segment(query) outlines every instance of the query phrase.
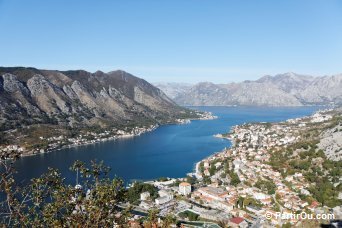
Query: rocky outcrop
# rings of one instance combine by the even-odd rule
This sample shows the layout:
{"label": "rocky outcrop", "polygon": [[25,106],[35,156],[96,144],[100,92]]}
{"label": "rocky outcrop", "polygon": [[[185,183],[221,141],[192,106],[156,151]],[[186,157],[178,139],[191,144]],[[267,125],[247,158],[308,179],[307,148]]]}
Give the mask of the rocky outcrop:
{"label": "rocky outcrop", "polygon": [[80,70],[78,71],[53,71],[41,70],[30,68],[14,67],[16,68],[0,68],[0,129],[7,129],[14,128],[17,126],[27,125],[37,123],[50,123],[68,126],[101,125],[105,124],[110,125],[142,122],[157,123],[167,122],[176,119],[179,115],[184,114],[185,109],[178,106],[160,90],[142,79],[138,78],[123,71],[115,71],[108,73],[104,73],[100,71],[93,73]]}
{"label": "rocky outcrop", "polygon": [[41,110],[48,114],[57,113],[61,112],[66,114],[70,113],[70,108],[67,104],[68,101],[65,99],[65,95],[62,89],[52,84],[52,83],[45,79],[45,77],[41,75],[35,75],[27,81],[27,86],[30,91],[31,95]]}
{"label": "rocky outcrop", "polygon": [[338,161],[342,160],[342,123],[341,123],[336,126],[321,133],[320,138],[321,138],[318,147],[323,150],[328,159]]}
{"label": "rocky outcrop", "polygon": [[3,83],[3,88],[6,92],[11,93],[19,92],[20,93],[26,95],[28,95],[28,89],[24,86],[22,82],[19,81],[15,75],[7,73],[7,74],[2,75]]}

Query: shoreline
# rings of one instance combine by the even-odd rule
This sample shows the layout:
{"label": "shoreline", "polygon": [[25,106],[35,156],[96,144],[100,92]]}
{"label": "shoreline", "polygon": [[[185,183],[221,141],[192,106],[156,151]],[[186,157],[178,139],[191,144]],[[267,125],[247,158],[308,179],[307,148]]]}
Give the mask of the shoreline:
{"label": "shoreline", "polygon": [[[199,113],[200,116],[198,118],[178,119],[171,123],[159,124],[151,125],[150,127],[146,127],[140,128],[140,132],[134,132],[134,127],[131,132],[124,132],[121,130],[116,131],[121,133],[123,134],[118,134],[113,136],[101,138],[93,139],[89,141],[91,142],[84,142],[72,143],[55,148],[46,150],[43,151],[45,152],[27,153],[21,153],[19,158],[23,158],[31,156],[43,155],[46,154],[62,150],[67,149],[75,148],[85,146],[93,145],[109,141],[114,141],[116,140],[132,138],[140,136],[143,134],[151,132],[155,130],[161,126],[174,125],[183,125],[190,124],[192,120],[193,121],[209,120],[213,120],[218,118],[218,117],[209,112],[204,112],[203,114]],[[69,142],[71,142],[70,140],[69,138]]]}
{"label": "shoreline", "polygon": [[[232,146],[226,147],[222,150],[221,151],[215,152],[212,154],[195,163],[195,165],[193,169],[194,172],[193,173],[196,177],[196,178],[201,180],[203,178],[201,174],[200,173],[199,167],[201,162],[202,162],[218,155],[224,152],[226,148],[227,149],[232,149],[233,144],[230,145]],[[230,141],[232,140],[228,139],[226,139]]]}
{"label": "shoreline", "polygon": [[[226,151],[226,150],[235,148],[234,147],[234,143],[235,143],[231,135],[232,128],[238,126],[243,125],[245,124],[238,124],[240,125],[232,126],[231,128],[229,132],[229,133],[222,134],[218,133],[213,135],[212,137],[213,137],[230,141],[231,143],[231,145],[230,146],[225,148],[218,152],[214,152],[214,153],[206,157],[195,163],[194,162],[193,174],[197,177],[195,178],[201,179],[203,178],[201,174],[200,173],[199,167],[200,163],[206,160],[211,160],[209,159]],[[294,119],[303,118],[307,118],[312,116],[313,114],[309,115],[305,115]],[[284,122],[288,122],[290,120],[294,120],[291,118],[286,120],[277,122],[278,123]],[[327,109],[324,111],[328,111],[332,109]],[[260,123],[267,123],[265,122],[257,122]],[[317,111],[313,113],[317,113],[319,111]]]}
{"label": "shoreline", "polygon": [[93,142],[89,142],[78,144],[72,144],[64,145],[58,148],[56,148],[42,152],[29,154],[21,154],[20,157],[26,157],[33,156],[42,155],[58,151],[66,149],[76,148],[78,147],[94,145],[101,143],[103,143],[109,141],[113,141],[127,138],[132,138],[140,136],[143,134],[154,131],[155,130],[161,126],[159,125],[152,125],[154,126],[150,129],[148,129],[144,132],[136,134],[123,135],[119,135],[113,136],[106,138],[102,138]]}

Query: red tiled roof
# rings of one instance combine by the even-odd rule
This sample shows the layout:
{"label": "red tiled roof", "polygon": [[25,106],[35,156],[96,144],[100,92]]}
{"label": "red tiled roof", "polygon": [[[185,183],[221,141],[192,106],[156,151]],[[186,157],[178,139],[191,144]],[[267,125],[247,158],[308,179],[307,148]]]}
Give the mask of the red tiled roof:
{"label": "red tiled roof", "polygon": [[231,219],[230,218],[230,222],[237,224],[239,224],[244,221],[244,219],[240,217],[235,217]]}
{"label": "red tiled roof", "polygon": [[316,201],[313,201],[311,205],[309,206],[314,207],[320,206],[318,205],[320,204]]}

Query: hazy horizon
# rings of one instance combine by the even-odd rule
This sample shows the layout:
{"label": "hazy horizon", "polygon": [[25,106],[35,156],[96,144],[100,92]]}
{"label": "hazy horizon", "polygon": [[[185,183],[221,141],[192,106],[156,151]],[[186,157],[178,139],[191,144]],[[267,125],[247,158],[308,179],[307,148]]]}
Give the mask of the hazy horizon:
{"label": "hazy horizon", "polygon": [[99,2],[83,1],[63,1],[54,2],[39,0],[31,2],[12,0],[0,0],[0,27],[4,32],[0,38],[2,46],[1,66],[27,66],[42,69],[70,70],[81,69],[93,72],[99,70],[106,72],[112,70],[121,69],[152,82],[178,82],[195,83],[203,81],[211,81],[217,83],[237,82],[247,80],[254,80],[266,75],[272,75],[288,72],[318,76],[323,75],[334,75],[342,72],[339,61],[342,57],[342,1],[294,1],[279,2],[269,1],[247,2],[217,1],[214,5],[209,2],[187,1],[158,2],[152,1],[103,1]]}
{"label": "hazy horizon", "polygon": [[89,70],[79,68],[71,69],[57,69],[41,68],[30,66],[19,66],[15,65],[11,66],[1,66],[0,64],[0,67],[17,67],[34,68],[42,70],[46,70],[67,71],[71,71],[84,70],[90,72],[90,73],[94,73],[98,71],[101,71],[105,73],[108,73],[112,71],[124,71],[135,76],[145,80],[152,84],[163,84],[172,83],[176,84],[193,85],[200,83],[207,82],[218,84],[239,83],[245,81],[254,81],[259,79],[265,76],[271,76],[273,77],[277,75],[292,73],[302,76],[323,77],[328,76],[341,75],[342,73],[331,74],[315,75],[302,73],[294,72],[281,72],[274,74],[269,74],[261,75],[251,79],[237,79],[235,80],[233,79],[229,81],[216,81],[208,79],[205,79],[201,81],[195,81],[189,82],[185,80],[181,81],[172,81],[172,79],[171,79],[167,81],[149,81],[149,80],[145,78],[128,71],[124,69],[115,69],[107,71],[99,70],[92,71],[88,71]]}

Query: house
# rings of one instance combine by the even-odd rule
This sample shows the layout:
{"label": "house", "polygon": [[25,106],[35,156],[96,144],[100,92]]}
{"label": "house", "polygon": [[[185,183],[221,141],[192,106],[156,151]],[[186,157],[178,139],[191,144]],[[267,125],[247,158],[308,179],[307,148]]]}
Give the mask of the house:
{"label": "house", "polygon": [[207,168],[204,172],[205,177],[206,176],[210,176],[210,173],[208,169]]}
{"label": "house", "polygon": [[128,221],[128,227],[133,228],[140,228],[141,226],[139,222],[137,221]]}
{"label": "house", "polygon": [[241,217],[235,217],[229,220],[229,226],[235,228],[246,228],[248,227],[248,223]]}
{"label": "house", "polygon": [[158,193],[160,197],[162,197],[166,196],[172,199],[173,197],[173,195],[171,191],[165,190],[159,190]]}
{"label": "house", "polygon": [[257,215],[258,215],[262,214],[263,210],[261,208],[251,205],[247,205],[246,208],[247,210]]}
{"label": "house", "polygon": [[310,195],[310,192],[307,190],[303,188],[301,190],[301,194],[306,195]]}
{"label": "house", "polygon": [[215,165],[216,169],[217,169],[222,166],[222,163],[221,162],[217,162]]}
{"label": "house", "polygon": [[232,204],[228,202],[217,201],[216,204],[217,208],[221,209],[227,212],[233,210],[234,208],[234,204]]}
{"label": "house", "polygon": [[191,193],[191,186],[190,184],[186,182],[183,182],[179,184],[179,193],[183,195],[187,195]]}
{"label": "house", "polygon": [[203,187],[198,189],[198,192],[202,195],[211,199],[219,201],[226,201],[224,200],[228,197],[228,193],[222,189],[208,186],[209,187]]}
{"label": "house", "polygon": [[217,211],[211,211],[205,210],[207,211],[202,212],[200,215],[201,218],[215,221],[217,220]]}
{"label": "house", "polygon": [[320,204],[316,201],[313,201],[309,207],[308,205],[308,209],[312,211],[314,211],[319,205]]}
{"label": "house", "polygon": [[171,199],[165,196],[164,197],[160,197],[156,199],[155,198],[155,202],[157,205],[161,205],[166,203],[170,201],[171,201]]}
{"label": "house", "polygon": [[207,161],[205,161],[204,164],[204,168],[209,168],[210,166],[209,162]]}
{"label": "house", "polygon": [[150,197],[150,193],[148,192],[144,192],[140,194],[140,200],[142,201],[146,200]]}
{"label": "house", "polygon": [[139,205],[140,207],[146,210],[147,210],[153,207],[153,203],[148,201],[141,201],[141,203]]}
{"label": "house", "polygon": [[155,203],[158,205],[164,204],[172,200],[173,198],[173,194],[170,192],[165,190],[162,190],[158,191],[158,193],[160,197],[156,199],[155,198]]}
{"label": "house", "polygon": [[268,195],[258,192],[254,192],[253,195],[254,198],[258,200],[264,200],[270,198]]}

